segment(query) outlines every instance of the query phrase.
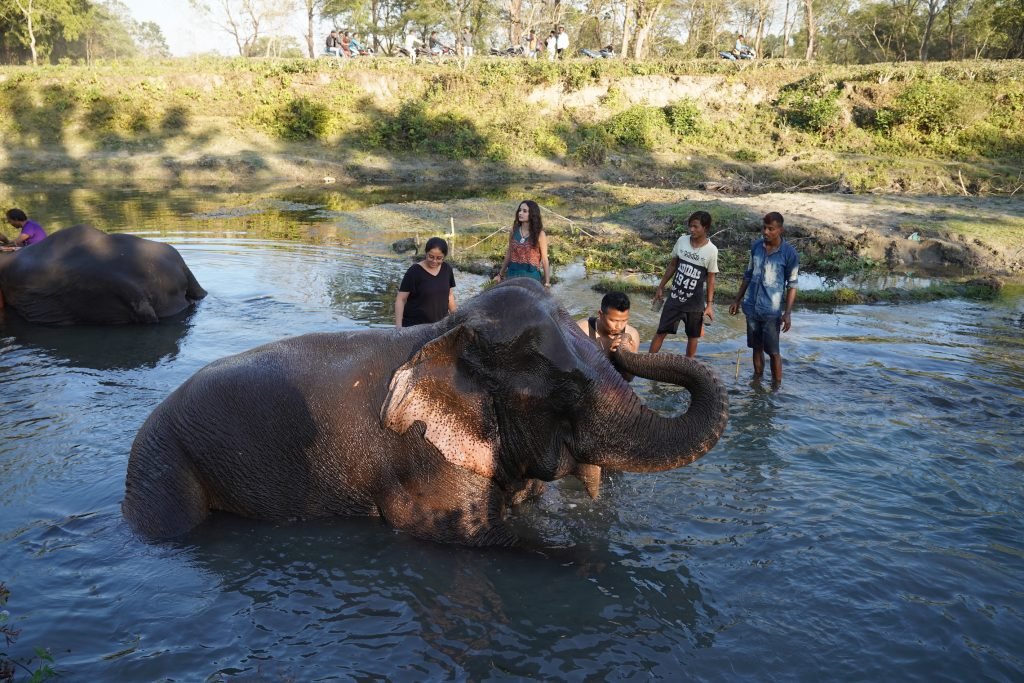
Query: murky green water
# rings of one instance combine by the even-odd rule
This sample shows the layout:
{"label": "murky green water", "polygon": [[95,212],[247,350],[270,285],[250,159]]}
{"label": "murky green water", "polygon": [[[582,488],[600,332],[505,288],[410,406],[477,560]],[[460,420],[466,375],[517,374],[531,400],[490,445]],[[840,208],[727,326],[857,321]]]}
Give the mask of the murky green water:
{"label": "murky green water", "polygon": [[[951,301],[912,305],[799,310],[783,343],[787,380],[779,393],[751,383],[741,321],[720,307],[700,353],[729,383],[731,423],[717,448],[690,467],[662,474],[613,476],[596,503],[568,481],[552,487],[539,503],[522,509],[515,522],[540,538],[548,553],[460,549],[421,542],[365,519],[343,519],[276,527],[221,515],[179,543],[146,546],[128,532],[119,510],[129,445],[143,420],[166,395],[207,362],[283,336],[390,324],[390,303],[407,262],[389,251],[403,226],[374,224],[352,210],[384,200],[398,203],[422,198],[408,193],[235,195],[200,192],[101,193],[22,189],[16,200],[50,225],[90,222],[166,240],[177,246],[210,295],[185,321],[141,329],[45,329],[5,318],[0,325],[0,575],[12,592],[8,608],[21,636],[6,652],[25,660],[36,646],[51,648],[67,680],[479,680],[483,679],[1016,680],[1022,675],[1024,576],[1024,301],[1017,295],[986,304]],[[598,305],[580,268],[564,268],[553,291],[570,311],[584,316]],[[656,409],[671,410],[678,400],[675,389],[636,379],[635,390]],[[648,305],[638,301],[632,316],[646,344],[657,322]],[[460,300],[479,290],[483,278],[457,272]],[[488,191],[508,199],[509,218],[522,189]],[[666,351],[683,348],[671,337]]]}

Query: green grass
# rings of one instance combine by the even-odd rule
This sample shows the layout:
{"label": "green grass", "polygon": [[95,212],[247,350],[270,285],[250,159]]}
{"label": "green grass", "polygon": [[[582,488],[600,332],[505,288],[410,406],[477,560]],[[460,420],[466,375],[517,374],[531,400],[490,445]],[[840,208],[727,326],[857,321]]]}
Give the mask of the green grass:
{"label": "green grass", "polygon": [[[704,161],[661,170],[689,183],[740,175],[767,184],[825,184],[843,177],[855,191],[884,190],[955,193],[961,189],[948,168],[929,161],[954,159],[970,192],[1009,192],[1019,184],[1010,173],[1024,153],[1024,63],[1011,61],[853,66],[813,65],[791,60],[767,60],[739,68],[722,60],[659,61],[639,63],[611,60],[558,62],[480,58],[462,72],[454,63],[410,65],[399,59],[366,60],[338,69],[329,60],[199,59],[0,68],[0,130],[8,149],[40,149],[81,143],[94,149],[160,150],[175,142],[185,147],[226,130],[246,140],[260,135],[286,143],[310,145],[324,155],[348,152],[431,155],[453,160],[518,165],[535,160],[558,160],[581,166],[650,164],[650,155],[671,153]],[[706,78],[764,95],[761,102],[698,103],[684,98],[661,108],[628,101],[624,79],[637,75]],[[608,95],[588,107],[553,106],[542,115],[524,97],[546,87],[571,94],[592,86],[608,87]]]}

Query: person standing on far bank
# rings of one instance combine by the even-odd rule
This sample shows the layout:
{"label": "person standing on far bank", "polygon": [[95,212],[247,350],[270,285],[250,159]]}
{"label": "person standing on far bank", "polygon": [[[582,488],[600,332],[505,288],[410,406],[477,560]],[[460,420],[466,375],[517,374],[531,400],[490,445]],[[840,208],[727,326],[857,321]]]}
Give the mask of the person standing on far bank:
{"label": "person standing on far bank", "polygon": [[564,28],[564,27],[559,26],[556,41],[557,56],[560,60],[568,56],[567,51],[569,47],[569,37]]}
{"label": "person standing on far bank", "polygon": [[548,61],[554,61],[556,56],[556,51],[557,37],[554,31],[551,31],[545,42],[545,47]]}
{"label": "person standing on far bank", "polygon": [[465,26],[462,31],[459,38],[459,45],[461,49],[461,54],[463,65],[465,68],[473,54],[472,35],[469,26]]}
{"label": "person standing on far bank", "polygon": [[736,315],[741,307],[746,317],[747,329],[747,346],[752,349],[752,361],[755,377],[763,376],[765,352],[769,355],[773,386],[781,385],[783,372],[779,341],[779,332],[788,332],[791,328],[791,313],[796,298],[799,267],[799,258],[795,249],[783,239],[784,219],[779,212],[769,212],[763,219],[762,238],[754,242],[740,288],[735,301],[729,308],[730,315]]}
{"label": "person standing on far bank", "polygon": [[702,334],[705,315],[711,322],[714,318],[713,307],[715,287],[715,277],[718,271],[718,249],[710,240],[709,235],[712,219],[708,212],[696,211],[687,219],[689,234],[681,236],[674,247],[670,261],[655,292],[654,301],[656,306],[664,297],[664,285],[672,279],[668,300],[663,309],[657,330],[649,349],[650,354],[659,352],[667,333],[675,334],[682,321],[687,339],[686,357],[695,357],[699,340]]}

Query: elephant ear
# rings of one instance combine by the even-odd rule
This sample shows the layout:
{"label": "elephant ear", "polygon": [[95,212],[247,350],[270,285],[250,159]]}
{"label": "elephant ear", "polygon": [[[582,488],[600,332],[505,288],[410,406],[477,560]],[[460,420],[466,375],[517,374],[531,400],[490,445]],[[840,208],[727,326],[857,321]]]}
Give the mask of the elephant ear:
{"label": "elephant ear", "polygon": [[403,435],[417,420],[426,424],[424,438],[438,450],[448,462],[487,478],[493,478],[498,470],[499,437],[495,415],[490,396],[464,370],[460,371],[460,360],[465,347],[473,340],[473,333],[462,325],[428,343],[395,372],[381,410],[382,425]]}

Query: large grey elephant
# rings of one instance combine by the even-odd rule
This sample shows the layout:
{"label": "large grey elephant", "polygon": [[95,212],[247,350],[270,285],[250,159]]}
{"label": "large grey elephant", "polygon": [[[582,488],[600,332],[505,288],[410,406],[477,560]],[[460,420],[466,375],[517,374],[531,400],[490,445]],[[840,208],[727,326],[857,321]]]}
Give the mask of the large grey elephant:
{"label": "large grey elephant", "polygon": [[113,325],[133,323],[153,323],[181,312],[206,295],[177,250],[170,245],[127,234],[108,234],[88,226],[77,226],[54,232],[44,240],[13,253],[0,254],[0,307],[9,306],[29,322],[54,325]]}
{"label": "large grey elephant", "polygon": [[636,472],[663,471],[693,462],[714,446],[728,421],[726,390],[709,367],[680,355],[618,353],[613,360],[631,374],[685,386],[692,394],[688,410],[678,418],[665,418],[646,408],[609,361],[538,282],[516,278],[480,294],[440,323],[401,329],[311,334],[271,343],[207,365],[171,394],[149,417],[135,439],[128,464],[123,514],[134,529],[149,538],[168,538],[187,532],[216,509],[273,522],[338,515],[380,516],[395,527],[427,539],[471,545],[510,544],[515,537],[504,521],[508,508],[536,490],[536,485],[572,474],[580,463]]}

